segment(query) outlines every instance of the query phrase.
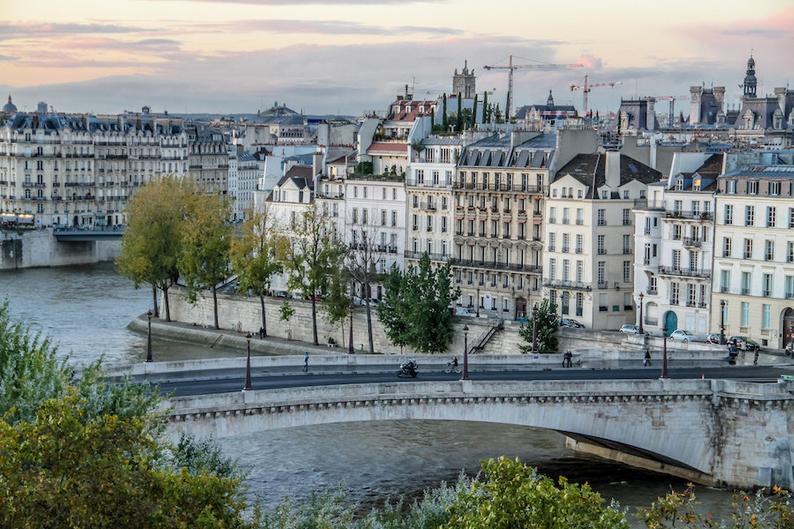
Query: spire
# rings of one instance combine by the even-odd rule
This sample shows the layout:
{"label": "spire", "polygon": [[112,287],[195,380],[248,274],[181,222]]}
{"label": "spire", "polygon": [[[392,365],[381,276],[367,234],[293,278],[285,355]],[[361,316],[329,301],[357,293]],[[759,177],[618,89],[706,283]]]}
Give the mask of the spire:
{"label": "spire", "polygon": [[549,94],[547,100],[547,106],[552,107],[554,106],[554,101],[553,99],[552,90],[549,90]]}
{"label": "spire", "polygon": [[742,86],[744,98],[756,98],[757,80],[755,66],[755,61],[752,55],[752,50],[747,61],[746,75]]}

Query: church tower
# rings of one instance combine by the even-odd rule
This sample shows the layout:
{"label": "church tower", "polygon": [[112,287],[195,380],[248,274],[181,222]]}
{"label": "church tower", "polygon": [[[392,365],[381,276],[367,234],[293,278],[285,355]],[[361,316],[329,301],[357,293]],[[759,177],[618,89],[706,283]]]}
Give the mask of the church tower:
{"label": "church tower", "polygon": [[453,77],[452,94],[454,95],[461,94],[464,99],[469,99],[473,98],[476,92],[476,78],[473,70],[469,72],[467,65],[467,61],[465,61],[463,70],[459,73],[457,69],[455,69]]}
{"label": "church tower", "polygon": [[550,90],[549,93],[547,100],[547,106],[550,107],[554,107],[554,101],[552,93],[552,90]]}
{"label": "church tower", "polygon": [[743,86],[742,84],[744,98],[757,98],[757,80],[755,70],[755,61],[751,54],[747,62],[747,66],[746,75],[744,79]]}

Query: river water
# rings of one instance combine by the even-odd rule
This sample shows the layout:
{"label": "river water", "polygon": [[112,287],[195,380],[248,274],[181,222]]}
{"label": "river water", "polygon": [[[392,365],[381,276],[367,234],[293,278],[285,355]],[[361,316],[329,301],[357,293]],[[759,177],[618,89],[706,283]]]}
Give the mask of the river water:
{"label": "river water", "polygon": [[[250,491],[271,506],[286,498],[304,498],[312,491],[342,485],[349,489],[351,501],[370,506],[399,495],[413,496],[444,481],[454,481],[462,470],[475,473],[481,459],[503,455],[518,458],[553,476],[564,475],[573,481],[587,481],[607,498],[613,498],[629,509],[647,505],[673,487],[681,489],[685,483],[618,465],[583,459],[565,448],[563,436],[554,432],[511,426],[476,423],[420,421],[342,424],[278,430],[224,440],[223,449],[249,471]],[[130,363],[144,359],[145,337],[125,329],[128,322],[151,307],[151,291],[146,289],[135,290],[129,281],[119,276],[109,264],[68,268],[0,271],[0,299],[8,299],[12,317],[26,322],[59,344],[59,352],[79,364],[90,362],[103,355],[108,363]],[[231,355],[240,353],[155,339],[153,347],[158,360]],[[698,495],[704,510],[723,515],[729,506],[728,492],[699,488]]]}

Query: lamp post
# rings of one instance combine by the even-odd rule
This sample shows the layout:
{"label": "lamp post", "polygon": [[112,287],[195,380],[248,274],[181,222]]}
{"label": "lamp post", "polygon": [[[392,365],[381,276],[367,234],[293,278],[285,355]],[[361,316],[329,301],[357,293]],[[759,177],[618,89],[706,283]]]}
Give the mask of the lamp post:
{"label": "lamp post", "polygon": [[663,352],[662,369],[660,379],[664,379],[668,378],[668,368],[667,345],[667,327],[666,323],[663,327]]}
{"label": "lamp post", "polygon": [[476,291],[476,301],[475,299],[476,307],[476,317],[479,318],[480,314],[480,291],[479,286]]}
{"label": "lamp post", "polygon": [[151,322],[153,314],[150,309],[147,313],[148,322],[147,341],[147,347],[146,362],[148,363],[153,361],[152,350],[151,326]]}
{"label": "lamp post", "polygon": [[726,341],[725,332],[725,320],[724,322],[726,301],[723,298],[720,302],[720,306],[721,310],[720,315],[720,345],[724,345]]}
{"label": "lamp post", "polygon": [[643,321],[643,304],[644,294],[641,292],[639,295],[639,334],[644,334]]}
{"label": "lamp post", "polygon": [[243,391],[249,391],[253,389],[252,385],[251,370],[251,352],[250,347],[252,334],[249,332],[246,337],[247,341],[247,356],[245,378],[245,383]]}
{"label": "lamp post", "polygon": [[537,339],[537,321],[536,323],[537,315],[537,303],[533,305],[532,312],[532,350],[533,354],[537,354],[537,346],[538,348]]}
{"label": "lamp post", "polygon": [[469,380],[468,363],[468,342],[467,338],[468,334],[468,326],[465,324],[463,329],[464,335],[464,348],[463,363],[462,380]]}

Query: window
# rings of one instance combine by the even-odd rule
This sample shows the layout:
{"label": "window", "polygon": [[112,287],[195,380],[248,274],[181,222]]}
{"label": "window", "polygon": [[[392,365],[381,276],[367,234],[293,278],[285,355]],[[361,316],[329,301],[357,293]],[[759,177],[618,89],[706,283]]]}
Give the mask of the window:
{"label": "window", "polygon": [[568,259],[564,259],[563,262],[563,267],[562,271],[563,277],[562,276],[563,281],[569,281],[570,275],[570,262]]}
{"label": "window", "polygon": [[418,230],[418,217],[415,213],[413,216],[412,214],[412,228],[414,231]]}
{"label": "window", "polygon": [[397,225],[397,213],[396,211],[392,211],[391,214],[391,226],[394,227]]}
{"label": "window", "polygon": [[576,294],[576,316],[582,316],[583,314],[583,295],[581,292],[577,293]]}
{"label": "window", "polygon": [[556,275],[556,259],[554,258],[550,258],[549,263],[549,279],[554,280]]}
{"label": "window", "polygon": [[597,235],[597,251],[598,255],[604,255],[606,254],[605,243],[605,235]]}
{"label": "window", "polygon": [[728,225],[733,224],[733,206],[731,205],[725,205],[724,208],[724,224]]}
{"label": "window", "polygon": [[597,212],[597,224],[600,226],[605,226],[606,224],[606,210],[604,209],[598,209]]}
{"label": "window", "polygon": [[568,233],[564,233],[563,235],[562,244],[562,252],[564,253],[568,253],[569,251],[569,241],[570,237]]}
{"label": "window", "polygon": [[741,292],[743,295],[747,295],[750,293],[751,285],[751,276],[750,272],[742,272],[741,279]]}
{"label": "window", "polygon": [[626,255],[631,254],[631,235],[625,234],[623,236],[623,254]]}
{"label": "window", "polygon": [[563,208],[563,212],[562,223],[565,224],[569,224],[569,208]]}
{"label": "window", "polygon": [[600,293],[602,294],[599,294],[599,310],[600,312],[604,312],[608,311],[608,295],[604,293]]}
{"label": "window", "polygon": [[720,292],[725,293],[730,292],[730,270],[722,270],[720,274]]}
{"label": "window", "polygon": [[770,240],[766,240],[765,243],[765,259],[766,261],[770,261],[774,260],[774,241]]}
{"label": "window", "polygon": [[575,252],[580,255],[583,251],[583,235],[581,234],[577,234],[576,237],[576,243]]}
{"label": "window", "polygon": [[746,206],[745,207],[745,226],[753,226],[754,224],[754,206],[748,206],[750,205]]}
{"label": "window", "polygon": [[794,262],[794,242],[790,241],[788,242],[787,243],[787,247],[786,262],[790,263]]}
{"label": "window", "polygon": [[687,287],[687,306],[692,307],[696,306],[696,289],[694,284],[688,282]]}
{"label": "window", "polygon": [[776,223],[776,208],[774,207],[769,207],[769,205],[766,209],[767,213],[767,227],[775,227]]}
{"label": "window", "polygon": [[789,214],[788,227],[790,228],[794,228],[794,208],[789,208]]}
{"label": "window", "polygon": [[790,299],[794,298],[794,276],[785,276],[785,298]]}
{"label": "window", "polygon": [[723,257],[729,257],[731,256],[732,248],[732,239],[729,237],[724,237],[723,240],[723,246],[722,244],[723,251],[722,253]]}
{"label": "window", "polygon": [[578,282],[582,282],[583,280],[583,261],[579,260],[576,263],[576,281]]}
{"label": "window", "polygon": [[551,224],[555,224],[556,222],[556,208],[554,207],[550,207],[549,210],[549,223]]}
{"label": "window", "polygon": [[759,183],[758,181],[748,181],[747,184],[747,190],[748,194],[753,195],[758,195]]}
{"label": "window", "polygon": [[[381,210],[381,226],[385,226],[387,223],[387,211],[385,210]],[[384,191],[385,193],[385,189],[384,187]]]}
{"label": "window", "polygon": [[680,224],[674,224],[672,227],[672,239],[675,240],[681,240],[682,229]]}
{"label": "window", "polygon": [[570,306],[569,308],[570,302],[570,293],[567,291],[563,291],[561,295],[561,308],[562,314],[567,315],[569,314]]}
{"label": "window", "polygon": [[767,330],[770,328],[771,318],[771,306],[768,304],[762,304],[762,321],[761,325],[763,330]]}
{"label": "window", "polygon": [[581,225],[584,223],[583,208],[577,208],[576,213],[576,223],[577,225]]}
{"label": "window", "polygon": [[622,217],[623,225],[626,226],[631,225],[631,210],[626,208],[623,209]]}
{"label": "window", "polygon": [[443,233],[447,232],[447,221],[448,221],[447,217],[442,217],[441,220],[441,232]]}
{"label": "window", "polygon": [[763,297],[770,297],[772,294],[772,285],[773,275],[765,273],[762,277],[763,293]]}
{"label": "window", "polygon": [[752,239],[744,239],[744,251],[743,255],[744,259],[751,259],[752,257],[753,243]]}
{"label": "window", "polygon": [[680,250],[673,250],[672,253],[672,264],[673,270],[680,270],[681,266],[681,259]]}
{"label": "window", "polygon": [[740,327],[747,327],[749,324],[749,302],[741,302],[741,316]]}
{"label": "window", "polygon": [[624,261],[623,264],[623,282],[626,283],[630,283],[631,281],[631,265],[632,265],[631,261]]}
{"label": "window", "polygon": [[675,282],[670,283],[670,305],[679,305],[679,283]]}
{"label": "window", "polygon": [[353,224],[357,224],[358,222],[358,208],[353,208],[352,213],[352,222]]}
{"label": "window", "polygon": [[555,251],[556,233],[552,232],[550,232],[548,238],[548,251],[553,252]]}
{"label": "window", "polygon": [[597,281],[600,288],[606,285],[605,268],[605,262],[600,260],[597,264]]}
{"label": "window", "polygon": [[776,196],[780,194],[781,187],[781,183],[779,182],[770,182],[768,186],[769,194],[769,195]]}
{"label": "window", "polygon": [[737,183],[736,180],[728,180],[726,183],[726,192],[730,194],[736,194],[737,187]]}

